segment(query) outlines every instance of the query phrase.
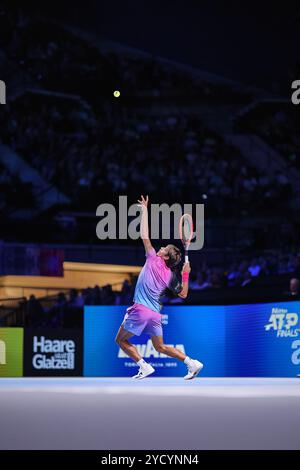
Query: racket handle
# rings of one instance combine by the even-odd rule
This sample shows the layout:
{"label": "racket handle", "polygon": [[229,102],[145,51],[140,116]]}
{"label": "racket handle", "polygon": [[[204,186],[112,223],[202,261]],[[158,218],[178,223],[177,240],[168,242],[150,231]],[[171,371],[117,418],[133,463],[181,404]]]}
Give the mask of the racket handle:
{"label": "racket handle", "polygon": [[189,261],[188,255],[186,253],[185,258],[185,263],[188,263]]}

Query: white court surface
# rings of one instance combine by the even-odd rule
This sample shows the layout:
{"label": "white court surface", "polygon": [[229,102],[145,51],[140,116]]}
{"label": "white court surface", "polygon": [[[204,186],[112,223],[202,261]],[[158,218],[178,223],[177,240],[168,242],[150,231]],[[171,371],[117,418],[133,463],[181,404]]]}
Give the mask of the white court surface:
{"label": "white court surface", "polygon": [[199,378],[189,381],[178,378],[150,378],[138,381],[127,378],[0,378],[0,449],[41,449],[45,450],[102,449],[108,450],[119,449],[146,449],[187,449],[300,449],[300,378]]}

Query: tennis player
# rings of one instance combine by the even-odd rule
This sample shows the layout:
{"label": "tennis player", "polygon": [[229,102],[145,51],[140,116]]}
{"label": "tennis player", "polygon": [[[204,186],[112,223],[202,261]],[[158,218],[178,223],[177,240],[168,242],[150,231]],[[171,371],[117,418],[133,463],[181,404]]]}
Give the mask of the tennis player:
{"label": "tennis player", "polygon": [[167,288],[182,298],[186,298],[188,293],[188,280],[191,269],[189,263],[185,263],[182,270],[182,283],[178,280],[172,269],[181,261],[181,254],[179,249],[175,246],[170,244],[165,247],[161,247],[157,254],[149,241],[148,218],[148,195],[145,199],[142,195],[138,202],[142,210],[141,225],[141,237],[143,241],[146,253],[146,262],[138,278],[137,284],[135,289],[133,305],[127,309],[124,319],[117,334],[116,339],[117,343],[127,355],[131,357],[139,366],[139,373],[132,378],[137,379],[142,379],[152,374],[156,370],[141,357],[136,348],[129,340],[134,335],[139,336],[143,333],[150,335],[154,347],[157,351],[166,355],[180,360],[187,365],[188,372],[183,379],[190,380],[197,376],[203,367],[202,363],[187,356],[174,347],[165,345],[163,339],[162,324],[160,312],[162,307],[160,300]]}

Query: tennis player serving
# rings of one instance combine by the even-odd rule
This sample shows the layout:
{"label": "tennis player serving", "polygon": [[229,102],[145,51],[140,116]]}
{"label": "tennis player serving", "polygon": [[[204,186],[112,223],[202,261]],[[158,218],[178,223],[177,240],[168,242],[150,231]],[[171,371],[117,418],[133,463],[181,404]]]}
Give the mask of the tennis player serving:
{"label": "tennis player serving", "polygon": [[183,379],[190,380],[197,376],[203,367],[202,363],[187,356],[177,349],[164,344],[161,317],[160,313],[162,306],[160,300],[167,289],[182,298],[186,298],[188,293],[188,280],[191,269],[189,262],[185,263],[182,270],[182,283],[178,280],[173,270],[181,261],[181,254],[179,248],[170,244],[162,248],[156,253],[149,238],[148,219],[148,197],[141,196],[141,200],[137,200],[142,210],[141,225],[141,237],[144,244],[146,255],[146,262],[139,275],[134,295],[134,304],[127,309],[125,316],[116,337],[116,341],[123,351],[139,365],[139,373],[132,378],[142,379],[152,374],[156,370],[141,357],[136,348],[129,340],[133,336],[139,336],[143,333],[150,335],[154,348],[159,352],[182,361],[187,365],[188,372]]}

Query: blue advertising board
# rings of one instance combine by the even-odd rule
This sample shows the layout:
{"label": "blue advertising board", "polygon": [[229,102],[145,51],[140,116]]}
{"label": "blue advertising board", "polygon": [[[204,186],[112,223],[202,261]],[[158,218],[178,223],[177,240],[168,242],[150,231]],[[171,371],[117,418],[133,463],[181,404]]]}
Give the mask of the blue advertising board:
{"label": "blue advertising board", "polygon": [[278,302],[272,303],[226,306],[226,376],[273,377],[293,377],[300,373],[300,302]]}
{"label": "blue advertising board", "polygon": [[[208,377],[242,376],[289,377],[300,373],[300,302],[279,302],[273,303],[221,306],[164,306],[162,318],[165,344],[173,345],[191,357],[201,360],[205,366],[201,375]],[[87,306],[84,313],[84,376],[128,377],[135,374],[138,367],[134,361],[126,356],[114,340],[126,310],[126,306]],[[168,357],[155,350],[148,335],[131,338],[132,343],[136,345],[140,353],[156,370],[155,376],[181,376],[186,374],[186,366],[180,361]]]}

